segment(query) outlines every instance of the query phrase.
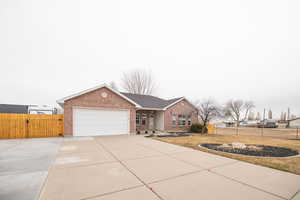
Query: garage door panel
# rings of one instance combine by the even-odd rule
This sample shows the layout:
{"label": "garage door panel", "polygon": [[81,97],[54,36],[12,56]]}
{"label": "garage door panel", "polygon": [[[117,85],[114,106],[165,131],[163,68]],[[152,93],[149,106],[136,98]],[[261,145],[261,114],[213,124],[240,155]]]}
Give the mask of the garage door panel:
{"label": "garage door panel", "polygon": [[75,136],[89,136],[106,135],[129,134],[129,111],[125,110],[108,110],[86,109],[76,108],[73,112],[73,128]]}

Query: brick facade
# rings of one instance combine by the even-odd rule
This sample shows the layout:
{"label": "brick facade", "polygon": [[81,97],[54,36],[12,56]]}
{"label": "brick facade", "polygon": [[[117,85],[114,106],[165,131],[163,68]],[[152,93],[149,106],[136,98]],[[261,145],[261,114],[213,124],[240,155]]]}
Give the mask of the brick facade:
{"label": "brick facade", "polygon": [[[184,100],[183,100],[179,102],[167,109],[164,114],[164,125],[165,131],[170,132],[184,132],[189,130],[190,128],[187,121],[185,126],[182,126],[178,125],[178,121],[179,121],[178,117],[179,115],[192,116],[190,117],[191,121],[191,124],[196,123],[198,122],[197,111],[188,101]],[[173,125],[172,122],[172,117],[173,115],[176,116],[176,125]]]}
{"label": "brick facade", "polygon": [[[136,112],[135,105],[131,103],[125,99],[116,94],[110,90],[104,87],[97,90],[92,91],[81,95],[68,100],[64,103],[64,135],[67,136],[72,136],[73,134],[73,107],[86,107],[90,108],[117,109],[115,110],[122,109],[128,109],[130,112],[130,134],[134,134],[136,129],[135,124],[136,116]],[[104,99],[101,95],[104,91],[107,95]]]}

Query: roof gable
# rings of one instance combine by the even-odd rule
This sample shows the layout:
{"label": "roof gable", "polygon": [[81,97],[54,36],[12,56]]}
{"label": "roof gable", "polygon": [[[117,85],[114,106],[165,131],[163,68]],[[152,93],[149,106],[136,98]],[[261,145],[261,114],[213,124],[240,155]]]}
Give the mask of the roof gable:
{"label": "roof gable", "polygon": [[184,100],[189,104],[196,110],[197,110],[197,109],[194,104],[193,104],[184,97],[180,98],[179,98],[175,101],[164,108],[164,110],[166,110],[176,104]]}
{"label": "roof gable", "polygon": [[167,100],[157,97],[150,95],[145,95],[129,93],[121,92],[118,91],[105,84],[104,84],[85,90],[68,96],[57,101],[59,105],[63,106],[64,102],[87,93],[97,90],[101,88],[106,88],[123,98],[129,102],[135,105],[137,108],[148,109],[165,110],[179,102],[184,99],[187,100],[183,97],[181,97]]}
{"label": "roof gable", "polygon": [[62,106],[63,105],[65,101],[69,100],[82,95],[99,89],[102,88],[106,88],[113,92],[114,93],[125,99],[136,106],[137,107],[141,107],[140,105],[131,99],[125,96],[121,93],[115,90],[109,86],[105,84],[104,84],[85,90],[68,96],[57,101],[58,104]]}

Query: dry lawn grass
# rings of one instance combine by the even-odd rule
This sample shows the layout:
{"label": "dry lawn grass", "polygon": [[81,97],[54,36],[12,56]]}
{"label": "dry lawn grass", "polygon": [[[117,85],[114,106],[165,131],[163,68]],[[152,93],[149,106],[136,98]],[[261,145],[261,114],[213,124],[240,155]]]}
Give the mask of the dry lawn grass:
{"label": "dry lawn grass", "polygon": [[215,154],[231,158],[244,161],[255,164],[269,167],[281,170],[286,171],[300,175],[300,157],[281,158],[267,157],[259,157],[249,156],[219,152],[211,150],[198,146],[199,144],[208,143],[218,143],[220,144],[236,142],[241,142],[247,144],[254,144],[275,146],[291,148],[300,151],[300,140],[290,140],[280,139],[266,138],[246,136],[241,136],[207,135],[202,135],[194,134],[191,136],[185,137],[155,138],[158,140],[170,143],[192,148],[198,150]]}

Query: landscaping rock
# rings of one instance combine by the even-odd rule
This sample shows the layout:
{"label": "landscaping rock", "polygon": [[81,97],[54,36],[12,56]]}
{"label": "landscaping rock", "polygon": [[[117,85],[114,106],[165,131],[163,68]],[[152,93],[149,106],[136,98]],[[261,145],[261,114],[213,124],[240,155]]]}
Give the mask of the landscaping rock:
{"label": "landscaping rock", "polygon": [[264,148],[253,145],[248,145],[247,148],[251,150],[254,150],[259,151],[263,149]]}
{"label": "landscaping rock", "polygon": [[223,144],[218,147],[219,148],[231,148],[233,147],[228,144]]}
{"label": "landscaping rock", "polygon": [[240,149],[244,149],[248,147],[243,143],[235,142],[232,143],[232,148],[237,149],[235,148]]}

